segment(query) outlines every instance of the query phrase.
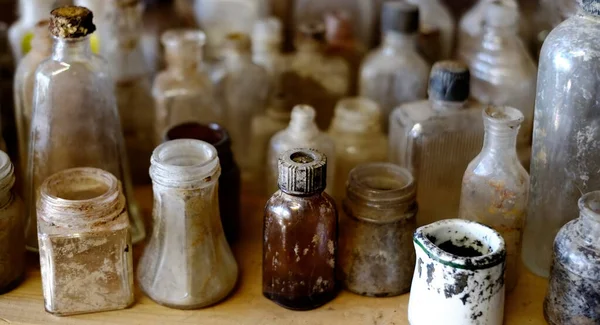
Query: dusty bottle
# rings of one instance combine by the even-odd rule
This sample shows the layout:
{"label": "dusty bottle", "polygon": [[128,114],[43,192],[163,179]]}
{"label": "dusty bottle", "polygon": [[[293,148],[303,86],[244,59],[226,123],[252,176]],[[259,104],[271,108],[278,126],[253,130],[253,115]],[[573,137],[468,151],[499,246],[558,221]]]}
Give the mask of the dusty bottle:
{"label": "dusty bottle", "polygon": [[550,325],[571,324],[600,324],[600,311],[598,307],[600,300],[600,243],[598,239],[600,235],[600,191],[593,191],[582,196],[578,202],[580,212],[579,217],[569,222],[559,231],[554,243],[554,252],[548,290],[544,304],[544,315],[546,320]]}
{"label": "dusty bottle", "polygon": [[446,60],[451,58],[454,47],[454,43],[456,24],[451,13],[445,5],[439,0],[408,0],[408,2],[418,6],[420,14],[420,49],[429,62],[436,62],[440,60]]}
{"label": "dusty bottle", "polygon": [[33,37],[33,27],[40,21],[49,19],[49,13],[54,7],[54,1],[50,0],[19,0],[19,19],[10,26],[9,33],[9,39],[14,59],[18,62],[31,48],[31,41]]}
{"label": "dusty bottle", "polygon": [[405,104],[394,110],[390,119],[390,161],[410,170],[417,180],[417,195],[421,209],[418,216],[418,224],[423,225],[458,214],[462,177],[469,163],[481,151],[483,140],[482,105],[469,101],[469,70],[464,64],[454,61],[442,61],[433,66],[429,83],[429,100]]}
{"label": "dusty bottle", "polygon": [[281,53],[282,47],[282,41],[283,33],[281,21],[274,17],[259,20],[255,23],[252,34],[252,59],[254,63],[261,66],[266,69],[270,77],[270,89],[272,94],[277,94],[281,88],[281,82],[282,75],[287,67],[287,58]]}
{"label": "dusty bottle", "polygon": [[381,110],[377,104],[370,99],[359,97],[342,99],[337,104],[333,121],[328,133],[334,141],[336,150],[335,165],[330,165],[330,169],[335,168],[335,181],[333,189],[333,194],[336,200],[343,198],[346,191],[346,182],[350,171],[359,164],[371,162],[382,162],[387,160],[388,141],[386,136],[381,129]]}
{"label": "dusty bottle", "polygon": [[150,298],[159,303],[173,308],[184,309],[192,309],[204,307],[216,303],[228,295],[235,285],[238,273],[238,267],[224,234],[219,215],[217,184],[221,170],[216,149],[208,143],[191,139],[180,139],[166,142],[158,146],[153,152],[150,173],[153,181],[154,203],[153,217],[155,221],[151,237],[141,257],[137,277],[142,289]]}
{"label": "dusty bottle", "polygon": [[[266,177],[267,183],[267,193],[273,193],[278,189],[279,158],[285,151],[297,148],[312,148],[320,151],[327,157],[328,165],[335,166],[335,145],[333,139],[327,134],[319,130],[315,122],[315,111],[312,107],[304,105],[298,105],[292,109],[291,118],[290,122],[287,128],[278,132],[271,138],[267,155],[267,160],[268,168]],[[332,166],[327,174],[327,184],[330,184],[327,190],[329,194],[335,179],[335,170]]]}
{"label": "dusty bottle", "polygon": [[506,262],[506,290],[510,291],[516,287],[520,260],[521,238],[527,206],[529,187],[529,176],[519,161],[516,152],[516,141],[523,115],[519,110],[510,107],[490,106],[483,110],[483,118],[485,129],[484,144],[481,152],[468,166],[463,177],[460,203],[458,217],[482,223],[493,228],[500,233],[504,239],[507,253]]}
{"label": "dusty bottle", "polygon": [[54,43],[51,57],[39,65],[35,75],[28,170],[26,188],[27,230],[27,244],[30,249],[37,249],[35,203],[39,196],[39,187],[48,176],[65,169],[76,167],[94,167],[103,169],[115,175],[122,183],[128,206],[133,242],[137,242],[143,239],[145,235],[144,227],[140,212],[134,200],[128,168],[125,155],[124,143],[113,88],[113,84],[108,73],[108,66],[105,61],[91,52],[89,36],[95,29],[90,11],[82,7],[62,7],[52,11],[50,30],[54,38]]}
{"label": "dusty bottle", "polygon": [[417,204],[416,200],[416,183],[408,170],[390,163],[369,163],[359,165],[350,172],[343,207],[343,216],[340,220],[339,257],[343,284],[349,290],[358,294],[378,297],[399,295],[409,291],[414,268],[415,256],[412,237],[416,227]]}
{"label": "dusty bottle", "polygon": [[426,98],[427,84],[427,78],[430,68],[428,64],[416,51],[416,36],[419,26],[419,14],[418,7],[404,2],[385,1],[382,8],[382,20],[381,27],[384,37],[382,45],[368,54],[362,64],[360,75],[359,90],[360,96],[369,98],[377,102],[382,109],[382,128],[387,131],[388,127],[388,118],[393,109],[404,103]]}
{"label": "dusty bottle", "polygon": [[313,149],[292,149],[281,154],[279,161],[278,191],[274,193],[267,203],[265,209],[263,236],[263,295],[283,307],[296,310],[309,310],[319,307],[333,299],[337,295],[336,276],[337,237],[338,226],[336,205],[333,199],[325,193],[327,160],[323,154]]}

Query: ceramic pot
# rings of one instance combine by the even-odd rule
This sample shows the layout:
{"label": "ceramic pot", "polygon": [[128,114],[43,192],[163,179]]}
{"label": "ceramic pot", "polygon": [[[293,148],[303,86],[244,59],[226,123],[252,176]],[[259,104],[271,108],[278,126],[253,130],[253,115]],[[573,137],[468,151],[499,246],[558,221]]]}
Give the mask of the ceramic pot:
{"label": "ceramic pot", "polygon": [[418,228],[415,233],[413,239],[416,252],[416,265],[413,278],[407,316],[411,325],[429,325],[433,324],[456,325],[502,325],[505,293],[504,276],[506,253],[504,239],[494,230],[477,222],[455,219],[449,219],[440,221]]}

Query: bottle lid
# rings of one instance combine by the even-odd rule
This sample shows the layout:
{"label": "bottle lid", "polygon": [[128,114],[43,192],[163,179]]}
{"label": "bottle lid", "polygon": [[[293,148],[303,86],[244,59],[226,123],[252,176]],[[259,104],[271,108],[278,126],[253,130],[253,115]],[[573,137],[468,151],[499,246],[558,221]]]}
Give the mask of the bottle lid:
{"label": "bottle lid", "polygon": [[297,31],[297,38],[303,40],[311,40],[319,42],[325,41],[326,30],[325,26],[322,22],[318,21],[314,21],[312,22],[302,23],[298,26]]}
{"label": "bottle lid", "polygon": [[64,6],[51,11],[51,16],[49,28],[52,35],[61,38],[77,38],[84,37],[93,33],[97,29],[93,23],[93,13],[88,9],[84,7],[74,6]]}
{"label": "bottle lid", "polygon": [[600,15],[600,0],[578,0],[579,3],[583,10],[588,13],[594,15]]}
{"label": "bottle lid", "polygon": [[326,186],[326,176],[327,160],[325,155],[314,149],[293,149],[285,152],[279,157],[278,166],[278,186],[282,192],[292,195],[309,195],[319,193],[324,191]]}
{"label": "bottle lid", "polygon": [[393,31],[405,34],[413,34],[419,31],[419,10],[417,6],[403,1],[387,1],[383,3],[381,17],[381,26],[382,32]]}
{"label": "bottle lid", "polygon": [[247,34],[243,33],[230,33],[226,35],[223,47],[226,49],[234,50],[242,52],[251,51],[251,39]]}
{"label": "bottle lid", "polygon": [[458,61],[451,61],[449,60],[437,62],[433,67],[430,74],[428,94],[430,99],[435,100],[455,102],[463,102],[467,100],[469,96],[470,84],[470,73],[467,65]]}
{"label": "bottle lid", "polygon": [[486,5],[485,10],[485,24],[489,26],[496,27],[505,27],[514,26],[518,23],[519,15],[518,5],[517,5],[516,1],[494,0]]}

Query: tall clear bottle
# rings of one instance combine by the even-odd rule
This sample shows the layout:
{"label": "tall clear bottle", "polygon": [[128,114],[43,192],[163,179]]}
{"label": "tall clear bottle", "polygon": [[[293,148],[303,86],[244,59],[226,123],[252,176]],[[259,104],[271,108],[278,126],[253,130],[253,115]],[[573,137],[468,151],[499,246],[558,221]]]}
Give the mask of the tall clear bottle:
{"label": "tall clear bottle", "polygon": [[141,214],[134,200],[118,112],[108,65],[102,58],[92,54],[89,36],[95,29],[92,19],[93,15],[88,9],[81,7],[62,7],[52,11],[50,30],[54,38],[54,43],[51,57],[39,65],[35,77],[33,96],[33,116],[31,122],[31,131],[26,189],[27,227],[27,244],[30,249],[37,249],[37,233],[35,203],[39,196],[39,187],[48,176],[65,169],[76,167],[96,167],[108,171],[117,177],[122,183],[128,206],[133,242],[139,242],[146,236]]}
{"label": "tall clear bottle", "polygon": [[465,64],[454,61],[443,61],[435,64],[432,70],[429,83],[429,100],[409,103],[396,108],[390,118],[390,161],[410,170],[416,179],[420,209],[417,219],[419,225],[425,225],[438,220],[456,216],[459,208],[462,177],[469,163],[481,150],[483,142],[482,105],[469,100],[469,71]]}
{"label": "tall clear bottle", "polygon": [[282,41],[283,33],[281,21],[274,17],[259,20],[255,23],[252,34],[252,58],[254,63],[261,66],[266,69],[270,76],[271,90],[271,94],[277,94],[281,88],[281,81],[282,75],[287,67],[287,59],[282,52]]}
{"label": "tall clear bottle", "polygon": [[488,106],[483,112],[483,120],[485,128],[484,144],[481,153],[470,163],[463,176],[461,196],[458,217],[482,223],[495,229],[504,238],[507,252],[506,263],[506,291],[514,289],[517,283],[520,260],[521,238],[527,206],[529,187],[529,175],[518,160],[516,149],[516,141],[523,115],[520,111],[512,107]]}
{"label": "tall clear bottle", "polygon": [[9,39],[14,59],[18,62],[31,48],[31,41],[33,37],[33,28],[39,21],[49,19],[49,15],[55,4],[53,0],[19,0],[19,19],[10,26],[9,33]]}
{"label": "tall clear bottle", "polygon": [[440,60],[450,59],[453,54],[456,24],[451,13],[445,5],[439,0],[408,0],[406,1],[418,6],[420,14],[420,25],[421,39],[425,44],[421,43],[421,48],[430,62],[436,62]]}
{"label": "tall clear bottle", "polygon": [[560,227],[577,215],[577,198],[583,193],[600,188],[600,177],[597,172],[600,168],[600,126],[600,90],[597,83],[597,77],[600,72],[600,45],[597,40],[597,36],[600,31],[600,0],[585,0],[579,13],[563,22],[550,33],[543,46],[540,58],[535,115],[535,123],[531,161],[531,181],[529,206],[523,241],[523,260],[530,270],[539,275],[548,276],[551,261],[553,241]]}
{"label": "tall clear bottle", "polygon": [[376,101],[382,109],[382,128],[387,131],[389,116],[393,109],[404,103],[426,98],[427,84],[427,79],[430,67],[426,61],[416,52],[416,39],[419,28],[419,14],[418,7],[404,2],[388,1],[383,3],[381,28],[384,37],[382,45],[368,54],[362,64],[360,75],[359,88],[359,95]]}

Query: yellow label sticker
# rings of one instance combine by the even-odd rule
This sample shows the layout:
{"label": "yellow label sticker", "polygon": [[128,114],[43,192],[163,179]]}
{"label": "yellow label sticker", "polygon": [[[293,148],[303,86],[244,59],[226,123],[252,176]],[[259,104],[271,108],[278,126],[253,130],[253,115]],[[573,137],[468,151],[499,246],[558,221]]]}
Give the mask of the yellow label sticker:
{"label": "yellow label sticker", "polygon": [[21,47],[22,55],[24,55],[28,53],[31,49],[31,42],[34,36],[33,32],[27,32],[23,37],[21,43]]}

